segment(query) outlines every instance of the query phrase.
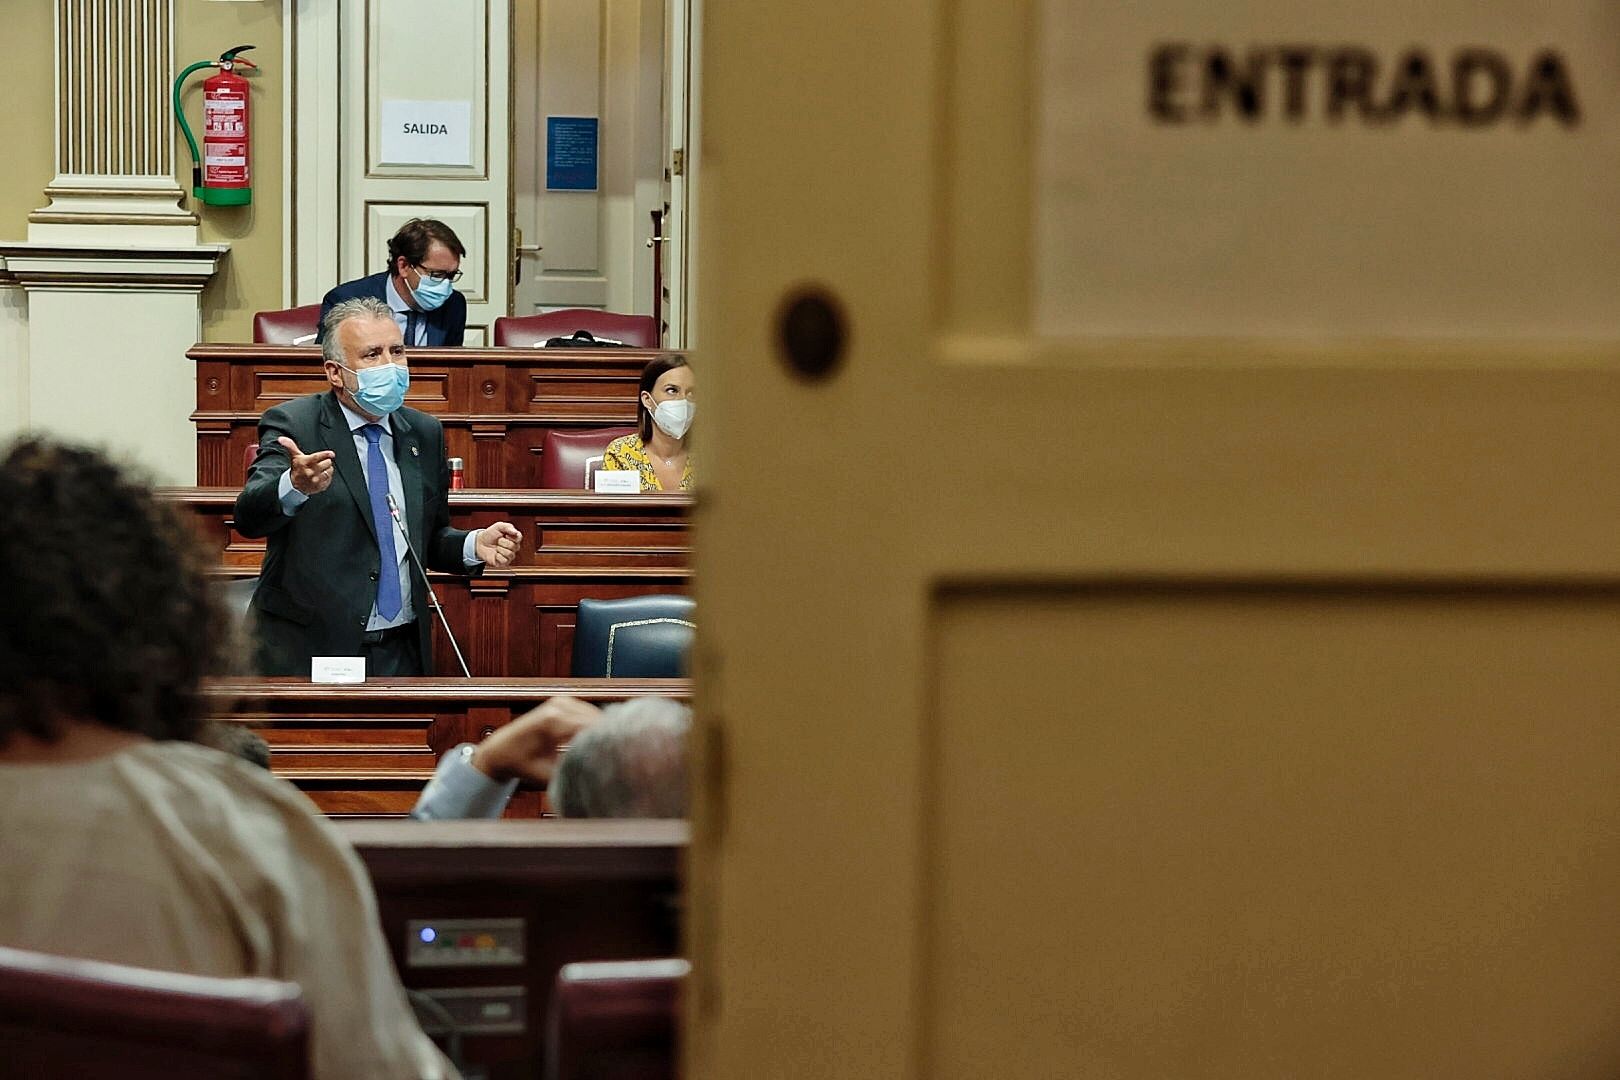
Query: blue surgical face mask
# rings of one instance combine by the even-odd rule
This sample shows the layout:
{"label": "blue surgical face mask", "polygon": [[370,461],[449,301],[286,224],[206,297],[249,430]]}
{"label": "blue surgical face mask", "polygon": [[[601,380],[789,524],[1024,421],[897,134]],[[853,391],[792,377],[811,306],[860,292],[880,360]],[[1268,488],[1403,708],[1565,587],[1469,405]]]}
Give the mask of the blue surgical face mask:
{"label": "blue surgical face mask", "polygon": [[408,369],[399,364],[387,363],[378,366],[357,370],[339,365],[356,376],[358,388],[352,391],[355,400],[366,412],[374,416],[385,416],[397,410],[403,403],[409,383]]}
{"label": "blue surgical face mask", "polygon": [[418,307],[425,311],[437,310],[447,300],[453,291],[453,283],[448,280],[434,277],[427,271],[418,268],[419,279],[418,284],[412,291],[413,298]]}

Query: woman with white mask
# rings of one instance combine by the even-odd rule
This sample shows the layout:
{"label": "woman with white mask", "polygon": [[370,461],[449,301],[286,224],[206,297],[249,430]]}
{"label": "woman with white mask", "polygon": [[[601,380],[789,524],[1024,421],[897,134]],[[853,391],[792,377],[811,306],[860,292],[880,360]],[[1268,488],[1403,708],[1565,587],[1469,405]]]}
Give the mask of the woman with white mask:
{"label": "woman with white mask", "polygon": [[690,491],[693,486],[693,465],[689,451],[690,430],[695,409],[695,375],[684,357],[662,356],[648,363],[640,379],[639,432],[616,439],[607,447],[602,468],[606,470],[634,470],[639,472],[642,492]]}

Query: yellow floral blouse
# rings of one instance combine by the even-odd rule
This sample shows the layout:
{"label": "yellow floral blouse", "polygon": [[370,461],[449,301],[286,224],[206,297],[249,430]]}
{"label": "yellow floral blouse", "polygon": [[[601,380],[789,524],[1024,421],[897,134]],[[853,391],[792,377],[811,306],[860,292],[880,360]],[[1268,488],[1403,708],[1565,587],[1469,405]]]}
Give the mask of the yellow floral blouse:
{"label": "yellow floral blouse", "polygon": [[[631,434],[614,440],[606,449],[602,469],[607,470],[637,470],[640,474],[641,491],[646,492],[657,492],[663,489],[639,434]],[[693,486],[693,457],[689,451],[680,483],[680,491],[690,491]]]}

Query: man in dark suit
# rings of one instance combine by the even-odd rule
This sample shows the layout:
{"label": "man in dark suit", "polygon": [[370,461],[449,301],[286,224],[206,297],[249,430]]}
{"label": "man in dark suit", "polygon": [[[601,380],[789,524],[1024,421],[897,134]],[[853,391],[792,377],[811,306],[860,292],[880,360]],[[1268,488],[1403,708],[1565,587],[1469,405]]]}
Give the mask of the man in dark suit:
{"label": "man in dark suit", "polygon": [[433,416],[402,406],[409,373],[400,331],[387,305],[372,297],[335,304],[325,321],[324,366],[331,389],[272,407],[260,418],[258,456],[235,506],[236,529],[245,537],[269,539],[259,582],[250,606],[258,638],[258,667],[266,675],[309,675],[312,656],[364,656],[369,677],[430,673],[432,614],[424,580],[411,564],[389,505],[390,497],[421,559],[432,569],[460,574],[510,566],[522,535],[505,521],[471,533],[449,526],[449,471],[442,426]]}
{"label": "man in dark suit", "polygon": [[323,300],[316,342],[325,343],[327,315],[337,302],[368,296],[382,301],[389,307],[408,347],[427,346],[462,346],[466,322],[466,299],[451,287],[461,278],[460,262],[467,252],[455,233],[445,224],[435,219],[413,219],[405,223],[389,242],[389,266],[387,271],[344,283],[328,291]]}

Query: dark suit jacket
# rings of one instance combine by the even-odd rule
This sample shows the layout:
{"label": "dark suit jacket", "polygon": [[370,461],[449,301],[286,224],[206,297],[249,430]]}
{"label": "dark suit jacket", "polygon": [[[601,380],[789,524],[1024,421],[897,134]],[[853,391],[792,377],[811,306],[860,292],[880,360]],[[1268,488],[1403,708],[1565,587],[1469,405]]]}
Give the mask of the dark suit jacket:
{"label": "dark suit jacket", "polygon": [[[434,311],[417,313],[420,319],[425,320],[427,328],[425,342],[427,346],[463,346],[466,321],[466,299],[454,290],[444,304]],[[344,300],[370,296],[387,303],[389,273],[383,272],[342,284],[328,291],[323,298],[316,342],[323,341],[326,315],[335,304]],[[405,342],[409,346],[415,342]]]}
{"label": "dark suit jacket", "polygon": [[[235,504],[236,529],[246,538],[268,538],[260,579],[250,606],[258,637],[257,668],[265,675],[309,675],[312,655],[357,656],[376,595],[380,555],[365,478],[353,439],[333,391],[293,399],[266,411],[259,424],[259,449],[245,485]],[[462,557],[466,532],[449,526],[448,494],[450,481],[442,425],[433,416],[403,407],[391,415],[395,452],[404,494],[403,514],[414,546],[430,569],[469,574]],[[280,476],[290,468],[290,456],[276,440],[285,434],[305,453],[335,450],[334,478],[327,490],[309,498],[292,518],[283,515],[278,495]],[[411,573],[412,595],[425,671],[432,674],[431,623],[433,614],[421,574]]]}

